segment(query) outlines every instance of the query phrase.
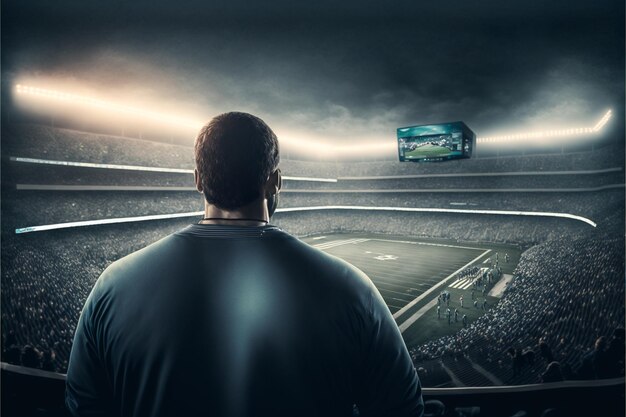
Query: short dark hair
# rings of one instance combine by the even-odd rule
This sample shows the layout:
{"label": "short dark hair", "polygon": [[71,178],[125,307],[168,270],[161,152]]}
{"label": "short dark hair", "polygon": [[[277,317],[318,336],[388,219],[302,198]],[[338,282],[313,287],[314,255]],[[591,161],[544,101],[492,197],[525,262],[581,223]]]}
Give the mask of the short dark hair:
{"label": "short dark hair", "polygon": [[195,161],[206,202],[222,209],[235,209],[250,203],[260,197],[262,187],[272,172],[277,169],[279,161],[279,149],[276,135],[264,121],[254,115],[238,112],[230,112],[216,116],[200,130],[195,142]]}

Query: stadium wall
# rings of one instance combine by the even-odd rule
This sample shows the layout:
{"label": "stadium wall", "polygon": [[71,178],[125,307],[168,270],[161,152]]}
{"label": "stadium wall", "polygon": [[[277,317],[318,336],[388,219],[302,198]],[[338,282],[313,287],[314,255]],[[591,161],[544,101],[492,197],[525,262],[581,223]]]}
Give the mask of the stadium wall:
{"label": "stadium wall", "polygon": [[[438,401],[448,409],[469,412],[479,412],[481,417],[490,417],[511,415],[523,409],[528,415],[540,415],[543,410],[558,409],[561,414],[573,417],[585,417],[599,415],[619,417],[624,415],[624,377],[601,381],[569,382],[530,385],[514,387],[465,388],[423,388],[423,396],[427,404],[427,412],[432,412],[431,407],[438,408]],[[9,417],[31,415],[45,417],[70,415],[64,405],[65,375],[30,369],[2,363],[2,414]],[[592,399],[588,401],[571,401],[575,397]]]}

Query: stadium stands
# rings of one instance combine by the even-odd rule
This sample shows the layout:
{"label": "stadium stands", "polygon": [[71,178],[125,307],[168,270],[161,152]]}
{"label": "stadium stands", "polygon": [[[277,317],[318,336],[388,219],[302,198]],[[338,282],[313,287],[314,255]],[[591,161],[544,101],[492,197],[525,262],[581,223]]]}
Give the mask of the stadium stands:
{"label": "stadium stands", "polygon": [[[442,177],[426,176],[402,177],[391,179],[368,177],[364,179],[339,179],[335,182],[301,181],[285,181],[285,190],[323,190],[354,192],[361,190],[456,190],[462,189],[489,190],[536,190],[540,192],[546,190],[567,189],[574,190],[604,187],[624,182],[624,172],[617,166],[608,170],[582,171],[557,171],[549,173],[538,171],[525,174],[515,171],[490,175],[483,173],[476,173],[470,178],[465,174],[450,174]],[[6,180],[17,181],[22,184],[129,185],[160,186],[179,186],[193,187],[193,175],[189,173],[154,172],[58,166],[9,161],[14,165],[11,173],[13,178]],[[283,172],[287,175],[304,175],[295,167]],[[294,161],[283,160],[280,166],[296,164]],[[320,179],[329,174],[321,170],[316,173]]]}
{"label": "stadium stands", "polygon": [[[55,160],[192,169],[194,165],[191,138],[189,147],[129,138],[101,135],[36,125],[17,124],[3,127],[3,155],[37,158]],[[450,161],[443,164],[424,164],[388,162],[321,162],[286,160],[281,161],[283,171],[292,175],[327,177],[345,179],[353,177],[369,177],[430,174],[516,172],[593,170],[606,168],[623,167],[624,163],[623,149],[615,149],[615,146],[607,146],[592,152],[569,153],[562,155],[557,154],[492,158],[484,158]]]}
{"label": "stadium stands", "polygon": [[[426,386],[493,385],[495,379],[507,384],[536,383],[547,364],[538,357],[513,377],[508,347],[536,350],[541,337],[563,365],[575,371],[599,335],[610,336],[615,328],[623,325],[624,266],[623,247],[624,213],[624,153],[609,146],[592,152],[551,155],[474,159],[435,164],[379,162],[355,162],[347,163],[282,160],[283,175],[339,179],[336,183],[286,181],[281,208],[344,205],[564,212],[584,216],[598,223],[597,229],[576,220],[469,214],[361,212],[357,215],[345,210],[278,213],[273,222],[288,231],[299,236],[331,232],[357,232],[382,233],[461,241],[510,243],[528,248],[515,272],[516,278],[495,308],[456,335],[410,347]],[[2,203],[2,312],[3,362],[21,363],[21,353],[28,344],[41,353],[40,366],[44,367],[43,353],[47,352],[46,366],[65,371],[73,332],[83,303],[100,272],[112,261],[157,240],[195,220],[187,219],[123,224],[15,235],[15,228],[33,225],[105,218],[201,211],[202,197],[194,191],[191,173],[154,172],[54,166],[11,161],[8,157],[186,169],[193,169],[193,148],[33,125],[3,126]],[[183,187],[189,191],[158,190],[150,191],[49,191],[20,189],[25,185],[47,185]],[[379,178],[391,176],[410,176],[403,178]],[[502,175],[471,175],[497,173]]]}
{"label": "stadium stands", "polygon": [[[471,358],[508,385],[540,382],[540,375],[551,361],[559,361],[566,379],[575,379],[582,376],[579,371],[584,356],[593,346],[598,337],[605,336],[610,339],[615,329],[624,326],[624,280],[616,278],[624,276],[624,239],[607,240],[582,239],[574,241],[552,240],[533,247],[524,253],[515,272],[515,278],[498,304],[466,329],[461,329],[456,335],[434,340],[413,349],[412,354],[417,365],[426,359],[442,358],[444,364],[467,385],[493,385],[469,364]],[[623,376],[624,345],[623,338],[617,354],[602,377]],[[535,352],[533,360],[525,361],[519,372],[513,372],[513,360],[507,352],[509,348]],[[540,343],[544,343],[551,355],[541,354]]]}

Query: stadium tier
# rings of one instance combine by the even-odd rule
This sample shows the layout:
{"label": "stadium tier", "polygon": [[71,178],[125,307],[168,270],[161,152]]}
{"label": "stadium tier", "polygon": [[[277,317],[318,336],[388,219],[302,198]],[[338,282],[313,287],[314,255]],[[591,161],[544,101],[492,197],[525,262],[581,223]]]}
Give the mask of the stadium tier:
{"label": "stadium tier", "polygon": [[[562,212],[586,217],[608,229],[611,225],[606,217],[612,212],[618,212],[624,193],[622,189],[609,189],[601,191],[580,193],[555,192],[551,193],[490,193],[486,192],[422,193],[379,192],[347,193],[319,192],[314,193],[286,192],[281,196],[281,208],[291,208],[341,205],[348,206],[457,209],[466,210],[506,210],[521,211]],[[203,210],[202,196],[194,189],[190,191],[133,191],[111,190],[82,191],[34,190],[6,190],[7,199],[3,209],[7,216],[6,221],[18,227],[40,224],[86,220],[90,219],[137,216],[154,214],[181,213]],[[45,218],[40,217],[42,210],[46,212]],[[56,209],[50,210],[50,205]]]}
{"label": "stadium tier", "polygon": [[[386,162],[318,162],[283,159],[280,166],[285,176],[337,180],[333,182],[286,180],[279,207],[348,206],[547,212],[575,214],[597,223],[597,228],[575,219],[466,213],[421,213],[336,209],[277,213],[272,222],[326,252],[345,258],[368,273],[396,317],[425,386],[469,386],[534,383],[547,365],[538,352],[540,338],[564,366],[573,370],[569,378],[579,377],[578,367],[598,336],[609,336],[616,327],[623,326],[624,270],[623,240],[624,220],[624,151],[608,146],[591,152],[460,160],[435,165]],[[51,223],[201,211],[203,202],[193,185],[193,148],[33,125],[3,125],[2,204],[2,311],[3,361],[65,372],[73,333],[83,304],[100,272],[111,262],[197,220],[187,218],[86,227],[16,235],[17,228]],[[496,283],[476,289],[485,305],[459,307],[459,295],[471,301],[472,279],[460,276],[482,270],[497,271],[495,252],[499,252],[501,291],[489,296]],[[452,307],[467,310],[468,324],[438,322],[433,302],[442,291],[453,293]],[[79,162],[188,170],[181,172],[64,166],[40,161]],[[535,361],[513,371],[510,348],[536,352]],[[27,345],[43,354],[33,362],[24,361]],[[36,159],[23,163],[10,157]],[[506,252],[511,262],[502,261]]]}
{"label": "stadium tier", "polygon": [[[192,148],[138,139],[94,134],[31,124],[14,124],[3,127],[3,157],[14,156],[55,160],[190,169],[194,168]],[[284,172],[294,175],[317,177],[341,178],[379,176],[431,174],[515,172],[524,171],[566,171],[593,170],[620,167],[624,166],[624,155],[623,148],[613,144],[598,149],[594,152],[579,152],[575,153],[523,156],[512,156],[497,158],[484,158],[450,161],[444,164],[400,164],[396,162],[318,162],[283,159],[281,166]]]}

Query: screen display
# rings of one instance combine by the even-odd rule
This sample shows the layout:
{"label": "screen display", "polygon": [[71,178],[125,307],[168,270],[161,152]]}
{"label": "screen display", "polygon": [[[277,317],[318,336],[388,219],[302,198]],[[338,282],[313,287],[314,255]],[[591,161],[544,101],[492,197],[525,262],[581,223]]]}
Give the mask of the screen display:
{"label": "screen display", "polygon": [[440,124],[415,126],[400,128],[397,129],[398,146],[399,157],[400,161],[440,161],[461,158],[466,158],[471,156],[472,144],[475,136],[463,122],[453,122]]}

